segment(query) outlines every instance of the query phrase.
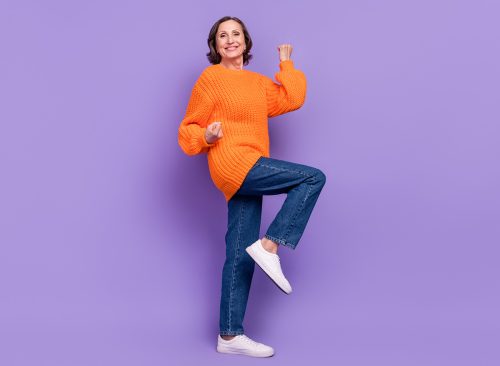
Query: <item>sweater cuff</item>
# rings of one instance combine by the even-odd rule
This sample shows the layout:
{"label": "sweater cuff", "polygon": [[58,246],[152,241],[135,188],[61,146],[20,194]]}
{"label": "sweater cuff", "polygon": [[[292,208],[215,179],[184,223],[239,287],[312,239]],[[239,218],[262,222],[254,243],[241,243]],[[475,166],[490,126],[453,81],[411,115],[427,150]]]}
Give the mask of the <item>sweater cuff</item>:
{"label": "sweater cuff", "polygon": [[281,71],[286,70],[290,70],[294,69],[294,65],[293,60],[289,59],[290,60],[284,60],[280,62],[279,66]]}

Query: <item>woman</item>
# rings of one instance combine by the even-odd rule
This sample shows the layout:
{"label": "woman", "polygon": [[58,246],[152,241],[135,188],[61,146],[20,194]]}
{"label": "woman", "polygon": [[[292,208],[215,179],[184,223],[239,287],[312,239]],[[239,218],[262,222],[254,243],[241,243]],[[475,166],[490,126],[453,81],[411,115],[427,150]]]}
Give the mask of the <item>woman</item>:
{"label": "woman", "polygon": [[[226,236],[226,258],[222,273],[222,283],[219,330],[217,351],[224,353],[235,353],[258,357],[269,357],[275,353],[272,347],[254,341],[244,334],[243,321],[255,265],[256,262],[282,291],[289,295],[293,289],[283,274],[277,252],[280,244],[295,250],[326,179],[325,175],[318,169],[308,166],[270,158],[269,151],[268,118],[296,110],[304,104],[306,92],[306,78],[302,71],[295,69],[291,56],[292,47],[288,44],[279,45],[280,69],[275,76],[281,85],[266,76],[243,68],[253,56],[249,54],[252,44],[252,40],[243,22],[237,18],[226,16],[216,22],[209,33],[208,44],[210,51],[207,55],[212,64],[204,69],[194,85],[184,118],[179,126],[178,141],[183,151],[189,155],[207,153],[210,174],[214,183],[224,195],[228,206],[228,226]],[[259,239],[263,195],[273,195],[287,193],[285,202],[263,238]]]}

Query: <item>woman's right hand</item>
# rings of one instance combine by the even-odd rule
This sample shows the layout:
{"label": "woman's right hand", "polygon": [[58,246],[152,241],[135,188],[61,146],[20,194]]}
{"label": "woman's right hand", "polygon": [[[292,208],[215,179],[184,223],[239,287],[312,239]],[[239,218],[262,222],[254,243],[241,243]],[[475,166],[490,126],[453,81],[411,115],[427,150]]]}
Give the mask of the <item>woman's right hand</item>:
{"label": "woman's right hand", "polygon": [[213,122],[207,126],[207,128],[205,132],[205,138],[207,142],[207,143],[211,144],[223,137],[222,128],[221,122]]}

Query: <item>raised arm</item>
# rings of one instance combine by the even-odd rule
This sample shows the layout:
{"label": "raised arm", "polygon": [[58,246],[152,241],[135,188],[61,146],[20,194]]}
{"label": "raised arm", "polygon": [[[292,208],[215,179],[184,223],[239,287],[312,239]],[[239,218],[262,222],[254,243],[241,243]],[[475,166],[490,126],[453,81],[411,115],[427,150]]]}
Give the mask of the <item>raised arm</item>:
{"label": "raised arm", "polygon": [[194,155],[207,152],[209,148],[216,143],[207,143],[205,137],[205,133],[213,107],[213,103],[209,97],[200,86],[199,82],[197,81],[192,90],[191,96],[186,111],[185,116],[180,124],[178,132],[178,142],[183,151],[188,155]]}
{"label": "raised arm", "polygon": [[267,104],[267,111],[268,117],[274,117],[298,109],[304,104],[306,95],[306,78],[304,73],[294,67],[293,61],[290,59],[279,62],[280,71],[275,74],[275,78],[280,84],[275,83],[272,79],[264,75],[263,74],[265,84]]}

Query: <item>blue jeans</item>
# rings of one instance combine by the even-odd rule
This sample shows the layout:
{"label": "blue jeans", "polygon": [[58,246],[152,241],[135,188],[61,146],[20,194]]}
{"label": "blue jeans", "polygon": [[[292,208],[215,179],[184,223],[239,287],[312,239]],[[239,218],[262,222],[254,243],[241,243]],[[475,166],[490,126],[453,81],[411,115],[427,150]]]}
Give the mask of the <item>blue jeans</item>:
{"label": "blue jeans", "polygon": [[278,213],[266,232],[265,237],[279,244],[295,249],[301,237],[321,191],[326,181],[326,176],[321,170],[308,166],[261,156],[248,173],[240,188],[228,203],[228,225],[225,238],[226,244],[226,258],[222,273],[222,290],[221,294],[219,330],[221,335],[235,335],[244,334],[244,330],[242,325],[253,275],[255,263],[244,249],[259,239],[263,195],[273,195],[286,193],[287,197]]}

